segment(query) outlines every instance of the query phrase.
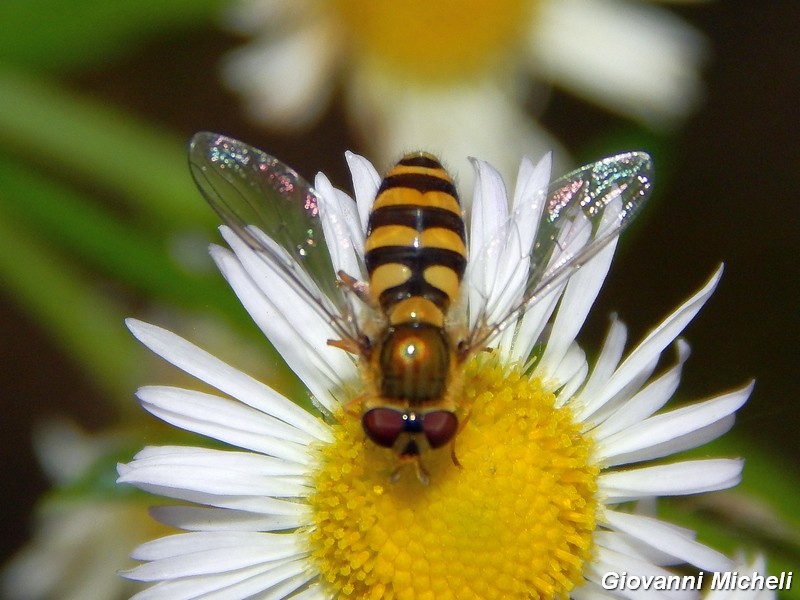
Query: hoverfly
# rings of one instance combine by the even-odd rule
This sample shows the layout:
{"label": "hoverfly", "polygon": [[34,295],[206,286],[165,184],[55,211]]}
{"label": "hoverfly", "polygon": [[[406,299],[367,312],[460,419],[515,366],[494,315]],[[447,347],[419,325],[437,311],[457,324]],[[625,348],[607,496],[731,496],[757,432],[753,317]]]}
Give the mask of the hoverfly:
{"label": "hoverfly", "polygon": [[[192,137],[189,164],[196,184],[223,221],[275,272],[329,323],[338,338],[327,343],[351,354],[358,363],[364,390],[354,401],[367,439],[378,446],[393,449],[401,460],[393,479],[405,463],[414,463],[420,481],[429,479],[419,458],[427,451],[450,445],[455,465],[454,441],[464,417],[459,413],[458,384],[462,365],[506,329],[518,323],[526,311],[562,283],[617,236],[632,219],[651,192],[652,163],[647,153],[635,152],[619,154],[582,167],[552,182],[548,189],[531,189],[518,194],[508,222],[493,224],[493,232],[483,232],[484,245],[468,262],[466,227],[460,201],[453,180],[435,156],[422,151],[404,156],[383,178],[360,233],[364,248],[355,248],[357,272],[336,271],[325,237],[320,195],[292,169],[256,148],[219,134],[203,132]],[[472,281],[482,278],[484,292],[474,295],[464,281],[465,275]],[[524,235],[517,225],[522,218],[535,221]],[[512,287],[525,290],[510,301],[503,292]],[[500,274],[487,267],[501,255]]]}

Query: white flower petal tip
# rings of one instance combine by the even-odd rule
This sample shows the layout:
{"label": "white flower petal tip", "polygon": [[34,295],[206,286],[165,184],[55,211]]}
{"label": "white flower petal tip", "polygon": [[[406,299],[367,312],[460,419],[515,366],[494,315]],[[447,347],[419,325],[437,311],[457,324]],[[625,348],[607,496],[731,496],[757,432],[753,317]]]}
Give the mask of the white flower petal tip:
{"label": "white flower petal tip", "polygon": [[614,504],[656,496],[688,495],[732,488],[740,482],[744,461],[740,459],[706,459],[630,469],[623,471],[610,471],[600,475],[600,488],[610,503]]}
{"label": "white flower petal tip", "polygon": [[352,176],[353,188],[362,230],[365,234],[367,229],[369,214],[375,197],[376,197],[381,181],[381,177],[369,160],[353,152],[347,151],[345,157]]}
{"label": "white flower petal tip", "polygon": [[604,462],[610,466],[644,461],[670,455],[702,445],[727,432],[732,426],[735,412],[741,408],[749,397],[754,386],[753,381],[743,388],[711,399],[647,418],[608,437],[598,443],[598,454],[604,457]]}
{"label": "white flower petal tip", "polygon": [[713,294],[715,292],[724,271],[724,263],[720,263],[716,269],[709,278],[697,292],[674,312],[678,313],[685,309],[692,307],[697,306],[697,312]]}
{"label": "white flower petal tip", "polygon": [[125,324],[134,336],[139,339],[137,333],[141,328],[145,328],[148,324],[135,318],[129,317],[124,320]]}
{"label": "white flower petal tip", "polygon": [[711,277],[701,288],[648,334],[617,368],[598,394],[586,400],[581,410],[581,417],[585,419],[594,414],[617,395],[632,385],[636,387],[646,379],[655,367],[660,355],[667,346],[672,343],[699,312],[714,292],[723,272],[723,265],[720,265]]}
{"label": "white flower petal tip", "polygon": [[145,346],[158,355],[164,357],[163,352],[169,353],[170,341],[176,336],[171,332],[158,326],[133,318],[125,318],[125,324],[134,337]]}
{"label": "white flower petal tip", "polygon": [[517,186],[514,200],[514,204],[518,203],[520,199],[526,195],[524,192],[536,192],[547,188],[552,178],[552,173],[554,158],[554,154],[552,150],[546,153],[537,161],[528,156],[524,156],[521,162],[517,176]]}
{"label": "white flower petal tip", "polygon": [[373,199],[381,182],[381,177],[371,162],[363,156],[348,150],[345,153],[345,158],[351,173],[355,194],[358,199],[359,194],[359,190],[366,191]]}

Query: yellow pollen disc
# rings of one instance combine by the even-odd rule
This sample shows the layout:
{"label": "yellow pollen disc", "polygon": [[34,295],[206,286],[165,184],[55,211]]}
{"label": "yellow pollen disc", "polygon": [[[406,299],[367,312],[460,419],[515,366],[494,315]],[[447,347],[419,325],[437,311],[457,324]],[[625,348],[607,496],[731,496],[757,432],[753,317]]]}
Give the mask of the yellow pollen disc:
{"label": "yellow pollen disc", "polygon": [[451,80],[473,75],[490,68],[518,51],[531,22],[531,16],[536,4],[536,0],[406,0],[394,2],[369,0],[329,0],[342,36],[353,43],[355,52],[371,58],[400,73],[427,83]]}
{"label": "yellow pollen disc", "polygon": [[319,464],[310,501],[314,521],[307,533],[310,554],[333,597],[386,599],[561,598],[582,581],[584,564],[590,558],[597,506],[596,488],[599,467],[591,462],[592,439],[581,433],[569,409],[555,409],[553,395],[515,369],[499,366],[496,359],[483,354],[467,364],[459,412],[471,406],[469,419],[456,440],[456,453],[462,468],[453,465],[448,447],[424,453],[422,461],[431,481],[426,486],[417,479],[413,464],[403,467],[395,484],[390,479],[398,464],[397,455],[366,440],[359,419],[345,413],[334,427],[335,442],[317,449]]}

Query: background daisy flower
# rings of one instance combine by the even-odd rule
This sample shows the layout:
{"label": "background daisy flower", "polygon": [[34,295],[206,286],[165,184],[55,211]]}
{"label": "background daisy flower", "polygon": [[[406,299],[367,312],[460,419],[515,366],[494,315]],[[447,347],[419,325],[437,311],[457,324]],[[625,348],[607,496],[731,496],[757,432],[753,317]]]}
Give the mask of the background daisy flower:
{"label": "background daisy flower", "polygon": [[342,90],[353,126],[381,160],[390,160],[399,149],[429,147],[453,162],[473,152],[490,160],[504,173],[512,173],[516,157],[527,152],[538,156],[557,146],[556,140],[534,119],[546,96],[540,82],[559,86],[615,112],[658,128],[668,128],[692,109],[703,92],[698,72],[706,51],[702,35],[667,11],[649,3],[621,0],[506,0],[502,2],[469,1],[380,3],[349,0],[305,0],[299,3],[282,0],[237,0],[228,19],[235,29],[256,39],[230,56],[223,69],[226,82],[245,97],[248,111],[257,120],[280,130],[306,126],[319,117],[336,91]]}
{"label": "background daisy flower", "polygon": [[[231,250],[213,247],[212,256],[248,312],[308,388],[325,419],[307,412],[288,399],[173,333],[133,319],[127,322],[136,337],[158,355],[227,396],[167,386],[144,387],[137,393],[146,410],[174,425],[232,445],[238,450],[170,446],[147,448],[119,469],[121,482],[189,503],[155,510],[162,522],[189,531],[146,543],[132,554],[143,563],[125,576],[154,585],[136,598],[198,597],[214,592],[233,598],[264,594],[274,597],[327,598],[353,594],[358,597],[601,597],[600,579],[606,571],[665,574],[672,565],[688,563],[705,570],[724,570],[733,564],[725,556],[694,540],[693,532],[627,509],[629,501],[720,490],[738,484],[743,463],[735,458],[652,462],[702,444],[726,432],[753,385],[660,413],[677,388],[689,346],[677,337],[712,295],[722,269],[626,354],[626,327],[614,317],[597,359],[590,363],[575,340],[611,264],[615,242],[608,245],[568,280],[554,285],[549,295],[521,317],[516,327],[493,342],[496,351],[475,356],[465,367],[464,401],[471,404],[469,420],[457,439],[458,469],[445,451],[426,460],[430,484],[405,476],[390,484],[396,454],[366,442],[359,422],[341,411],[360,381],[356,367],[343,351],[326,343],[335,334],[326,318],[308,305],[302,294],[231,230],[221,228]],[[502,177],[488,164],[479,161],[473,215],[470,251],[474,257],[495,237],[497,223],[533,243],[533,222],[525,209],[549,184],[550,157],[537,164],[522,161],[511,213]],[[501,311],[523,295],[525,283],[507,266],[517,245],[512,242],[469,264],[470,302]],[[338,233],[327,243],[335,265],[363,243],[365,231],[352,199],[319,175],[320,213]],[[362,209],[376,195],[379,178],[369,162],[350,154],[356,200]],[[597,232],[578,225],[564,232],[558,246],[564,253],[589,243]],[[657,373],[663,351],[675,344],[676,363]]]}
{"label": "background daisy flower", "polygon": [[120,434],[90,435],[64,419],[52,420],[39,424],[34,438],[40,463],[53,482],[54,488],[36,512],[34,538],[14,556],[0,571],[0,588],[2,597],[17,600],[31,600],[100,598],[111,600],[129,597],[142,586],[118,577],[117,572],[125,563],[132,547],[154,536],[165,534],[168,529],[150,519],[148,512],[148,500],[144,495],[126,493],[109,479],[95,478],[93,473],[104,472],[103,464],[113,460],[130,441]]}

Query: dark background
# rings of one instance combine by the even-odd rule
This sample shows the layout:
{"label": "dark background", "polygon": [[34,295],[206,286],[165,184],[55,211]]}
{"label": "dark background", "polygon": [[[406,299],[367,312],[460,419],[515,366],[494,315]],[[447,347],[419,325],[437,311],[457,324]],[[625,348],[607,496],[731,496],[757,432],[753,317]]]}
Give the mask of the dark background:
{"label": "dark background", "polygon": [[[737,431],[777,455],[799,474],[796,428],[800,422],[797,407],[798,282],[800,167],[798,101],[800,86],[799,3],[788,0],[760,4],[729,1],[671,7],[708,35],[714,53],[706,72],[708,91],[706,102],[686,123],[674,144],[674,161],[668,173],[657,172],[660,193],[626,238],[582,339],[595,348],[607,325],[607,314],[616,310],[631,329],[631,344],[701,285],[722,260],[727,268],[716,294],[684,334],[693,347],[680,393],[683,399],[701,398],[757,379],[755,392],[737,420]],[[350,189],[342,153],[347,148],[360,149],[357,141],[347,136],[342,108],[336,104],[319,126],[301,137],[271,135],[242,120],[238,100],[219,86],[216,67],[222,54],[242,41],[215,31],[198,31],[178,37],[156,39],[135,54],[104,70],[84,74],[67,82],[76,90],[108,100],[188,138],[194,131],[205,129],[228,133],[268,150],[307,175],[324,168],[337,186]],[[5,484],[0,506],[6,526],[0,556],[5,557],[28,537],[31,506],[48,487],[30,451],[30,427],[43,416],[68,413],[89,429],[99,429],[114,417],[98,391],[11,298],[0,291],[0,388],[5,398],[4,433],[0,438]],[[622,122],[557,91],[542,120],[569,148],[579,148]]]}

